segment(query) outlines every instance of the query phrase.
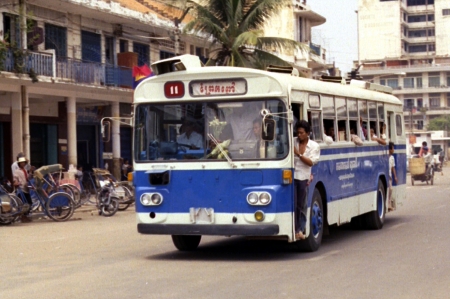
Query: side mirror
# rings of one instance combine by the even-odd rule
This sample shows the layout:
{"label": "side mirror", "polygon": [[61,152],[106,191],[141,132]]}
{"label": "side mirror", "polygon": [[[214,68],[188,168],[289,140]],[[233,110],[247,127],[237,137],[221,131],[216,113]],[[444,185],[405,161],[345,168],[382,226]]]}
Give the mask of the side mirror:
{"label": "side mirror", "polygon": [[102,141],[105,142],[109,142],[111,138],[111,122],[109,121],[103,121],[101,124],[101,129]]}
{"label": "side mirror", "polygon": [[275,120],[268,118],[264,118],[263,120],[262,135],[262,139],[265,141],[273,141],[275,137],[276,128],[276,124]]}

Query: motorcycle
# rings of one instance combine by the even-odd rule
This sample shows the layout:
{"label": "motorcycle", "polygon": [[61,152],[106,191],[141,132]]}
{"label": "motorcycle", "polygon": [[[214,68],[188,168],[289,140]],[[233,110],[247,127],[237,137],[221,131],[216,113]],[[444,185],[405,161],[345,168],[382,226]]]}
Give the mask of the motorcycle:
{"label": "motorcycle", "polygon": [[102,216],[108,217],[112,216],[118,211],[119,205],[119,198],[115,192],[111,182],[106,182],[102,187],[100,191],[97,195],[97,207],[99,215],[104,215]]}

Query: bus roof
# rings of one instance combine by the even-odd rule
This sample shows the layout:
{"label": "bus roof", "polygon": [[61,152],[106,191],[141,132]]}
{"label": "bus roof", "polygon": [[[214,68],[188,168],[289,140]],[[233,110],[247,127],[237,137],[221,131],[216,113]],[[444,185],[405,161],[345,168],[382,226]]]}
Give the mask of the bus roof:
{"label": "bus roof", "polygon": [[[199,97],[192,94],[190,88],[192,82],[206,82],[239,79],[245,79],[247,87],[245,94],[234,95],[226,94],[227,99],[235,98],[242,100],[243,97],[250,98],[273,97],[288,98],[288,90],[303,91],[314,94],[321,94],[339,96],[349,98],[356,98],[388,103],[396,105],[402,105],[401,101],[393,95],[364,88],[364,86],[369,86],[369,84],[344,84],[329,82],[306,78],[292,76],[288,74],[277,73],[253,69],[236,67],[194,67],[186,70],[170,72],[157,76],[150,77],[139,84],[134,93],[134,103],[174,101],[183,101],[190,100],[192,101],[218,99],[223,99],[225,95],[215,96],[205,96]],[[164,86],[169,82],[177,82],[182,85],[183,92],[176,97],[168,98],[164,90]]]}

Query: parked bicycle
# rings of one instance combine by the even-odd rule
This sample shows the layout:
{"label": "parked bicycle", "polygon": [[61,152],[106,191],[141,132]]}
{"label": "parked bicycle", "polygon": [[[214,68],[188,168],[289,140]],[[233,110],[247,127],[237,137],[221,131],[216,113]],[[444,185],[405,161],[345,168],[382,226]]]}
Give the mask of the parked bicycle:
{"label": "parked bicycle", "polygon": [[[59,172],[59,180],[61,178],[63,167],[59,164],[44,166],[34,171],[33,178],[30,182],[30,192],[33,192],[33,196],[37,201],[37,207],[31,210],[31,213],[37,213],[41,209],[43,215],[48,217],[55,221],[65,221],[71,218],[75,209],[75,204],[72,195],[64,191],[53,178],[52,174]],[[16,194],[23,204],[27,202],[23,191],[20,187],[16,190]]]}

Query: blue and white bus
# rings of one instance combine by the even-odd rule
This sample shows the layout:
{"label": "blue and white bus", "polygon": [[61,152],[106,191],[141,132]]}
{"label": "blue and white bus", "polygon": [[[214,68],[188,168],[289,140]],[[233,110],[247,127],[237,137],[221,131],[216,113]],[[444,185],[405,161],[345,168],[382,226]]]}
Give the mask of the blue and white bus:
{"label": "blue and white bus", "polygon": [[[370,133],[363,137],[363,132],[371,132],[378,136],[387,136],[388,140],[395,143],[395,155],[398,184],[393,186],[392,199],[395,207],[405,196],[406,176],[406,153],[402,103],[392,95],[389,88],[360,81],[335,83],[298,77],[293,72],[275,68],[269,71],[230,67],[203,67],[196,56],[184,55],[153,63],[152,68],[155,74],[138,85],[134,94],[134,141],[133,182],[135,189],[138,233],[171,235],[175,246],[180,250],[193,250],[198,247],[202,235],[243,236],[286,240],[295,243],[299,250],[314,251],[319,248],[324,230],[330,225],[341,225],[355,220],[368,229],[381,229],[385,220],[389,182],[388,147],[373,140]],[[310,123],[312,130],[310,137],[321,145],[320,161],[312,169],[313,178],[309,186],[306,240],[296,241],[294,228],[293,143],[293,127],[297,119],[305,119]],[[357,145],[351,141],[352,134],[359,135],[363,141]],[[189,142],[195,139],[201,143]]]}

